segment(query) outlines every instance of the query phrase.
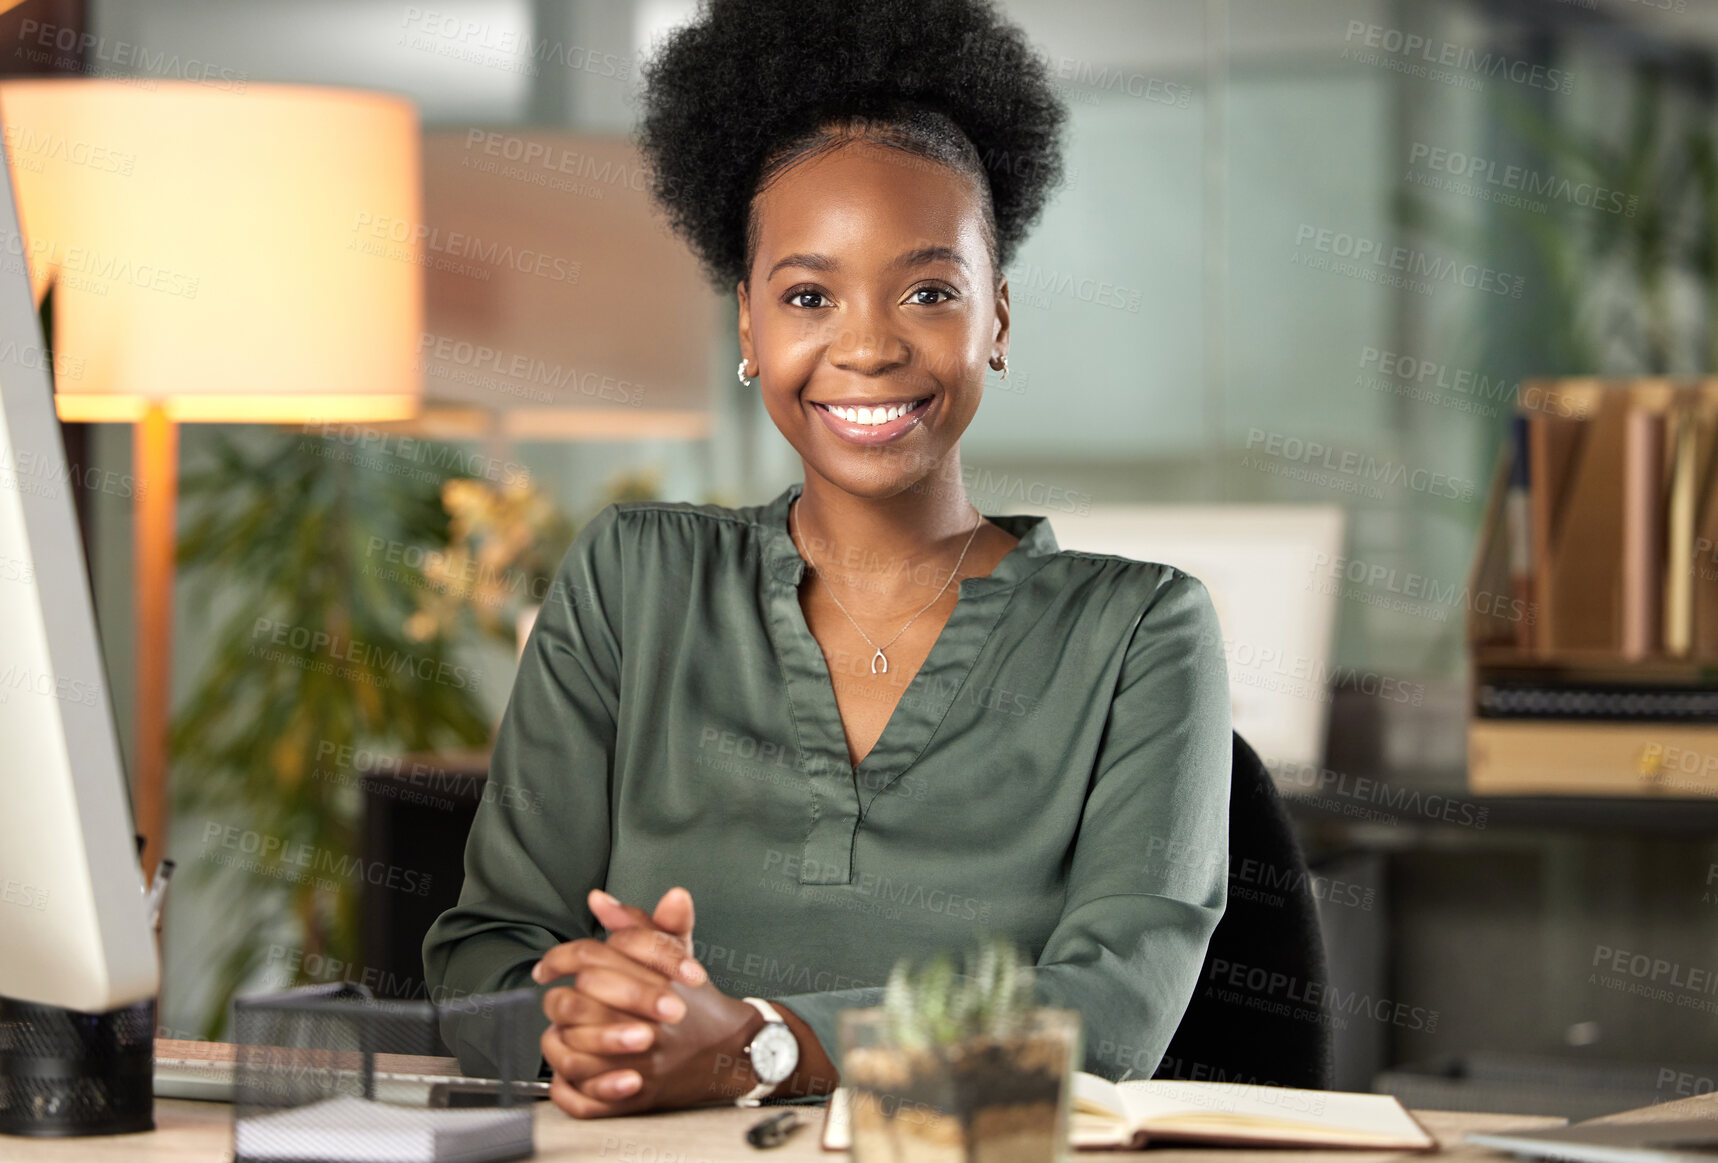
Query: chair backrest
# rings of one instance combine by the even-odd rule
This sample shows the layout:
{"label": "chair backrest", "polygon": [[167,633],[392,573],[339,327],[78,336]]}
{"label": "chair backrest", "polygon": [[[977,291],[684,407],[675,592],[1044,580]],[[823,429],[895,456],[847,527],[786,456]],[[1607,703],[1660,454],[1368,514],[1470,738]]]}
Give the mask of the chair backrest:
{"label": "chair backrest", "polygon": [[1229,882],[1227,907],[1210,941],[1195,991],[1155,1076],[1328,1089],[1333,1073],[1332,1015],[1327,1003],[1327,972],[1315,899],[1305,858],[1269,771],[1251,747],[1237,733],[1234,737],[1229,818]]}

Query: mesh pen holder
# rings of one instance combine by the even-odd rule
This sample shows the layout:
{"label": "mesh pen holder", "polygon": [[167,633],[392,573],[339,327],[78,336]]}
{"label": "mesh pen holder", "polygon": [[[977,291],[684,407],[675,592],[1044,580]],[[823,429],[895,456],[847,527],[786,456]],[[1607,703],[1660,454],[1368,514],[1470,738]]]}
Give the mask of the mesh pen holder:
{"label": "mesh pen holder", "polygon": [[[535,1079],[538,1064],[516,1050],[541,1008],[537,993],[530,988],[441,1002],[376,999],[366,987],[335,982],[235,1000],[234,1163],[433,1163],[440,1159],[493,1160],[522,1158],[533,1154],[532,1098],[521,1084]],[[490,1060],[498,1065],[493,1107],[439,1109],[426,1101],[431,1064],[411,1059],[436,1055],[441,1021],[450,1016],[494,1039]]]}

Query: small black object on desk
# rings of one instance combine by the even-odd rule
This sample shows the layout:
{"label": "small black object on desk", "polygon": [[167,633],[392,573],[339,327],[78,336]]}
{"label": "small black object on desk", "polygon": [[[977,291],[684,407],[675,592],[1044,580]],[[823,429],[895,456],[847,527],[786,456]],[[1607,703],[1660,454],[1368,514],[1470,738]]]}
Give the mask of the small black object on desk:
{"label": "small black object on desk", "polygon": [[753,1126],[747,1131],[746,1138],[751,1145],[758,1148],[766,1148],[780,1146],[801,1123],[795,1110],[787,1110],[763,1120]]}
{"label": "small black object on desk", "polygon": [[43,1137],[128,1134],[153,1130],[153,1063],[156,1005],[154,997],[104,1012],[88,1012],[0,997],[0,1104],[0,1135]]}

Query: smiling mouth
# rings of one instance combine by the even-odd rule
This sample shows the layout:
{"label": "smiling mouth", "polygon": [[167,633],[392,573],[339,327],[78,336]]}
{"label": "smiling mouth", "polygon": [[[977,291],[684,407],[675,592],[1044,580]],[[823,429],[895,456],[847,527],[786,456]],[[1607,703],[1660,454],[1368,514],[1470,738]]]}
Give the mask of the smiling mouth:
{"label": "smiling mouth", "polygon": [[921,410],[933,398],[929,396],[910,400],[887,402],[872,406],[846,406],[814,403],[814,406],[842,421],[861,426],[879,427]]}

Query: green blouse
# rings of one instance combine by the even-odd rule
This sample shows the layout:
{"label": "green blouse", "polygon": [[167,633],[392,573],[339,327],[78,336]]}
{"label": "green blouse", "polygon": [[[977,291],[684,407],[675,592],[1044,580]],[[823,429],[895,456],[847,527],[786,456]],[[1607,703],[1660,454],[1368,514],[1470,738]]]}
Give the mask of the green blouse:
{"label": "green blouse", "polygon": [[[670,886],[685,885],[695,902],[694,952],[724,993],[776,1000],[804,1018],[838,1068],[837,1012],[876,1004],[897,957],[965,947],[983,932],[1008,933],[1034,957],[1041,1000],[1083,1014],[1086,1070],[1111,1078],[1152,1075],[1193,992],[1208,940],[1225,907],[1231,727],[1225,664],[1217,618],[1203,584],[1172,567],[1059,548],[1044,517],[990,516],[1020,541],[987,576],[962,579],[955,608],[870,753],[852,767],[826,661],[803,616],[797,592],[806,568],[786,526],[797,483],[766,505],[740,508],[656,502],[610,504],[582,529],[565,557],[529,638],[493,749],[490,780],[467,843],[462,895],[430,928],[423,947],[431,996],[450,997],[528,986],[530,966],[555,943],[601,934],[583,900],[593,886],[648,911]],[[477,1031],[450,1025],[448,1040],[468,1071],[489,1071],[494,1057]],[[546,1020],[530,1029],[529,1061]]]}

